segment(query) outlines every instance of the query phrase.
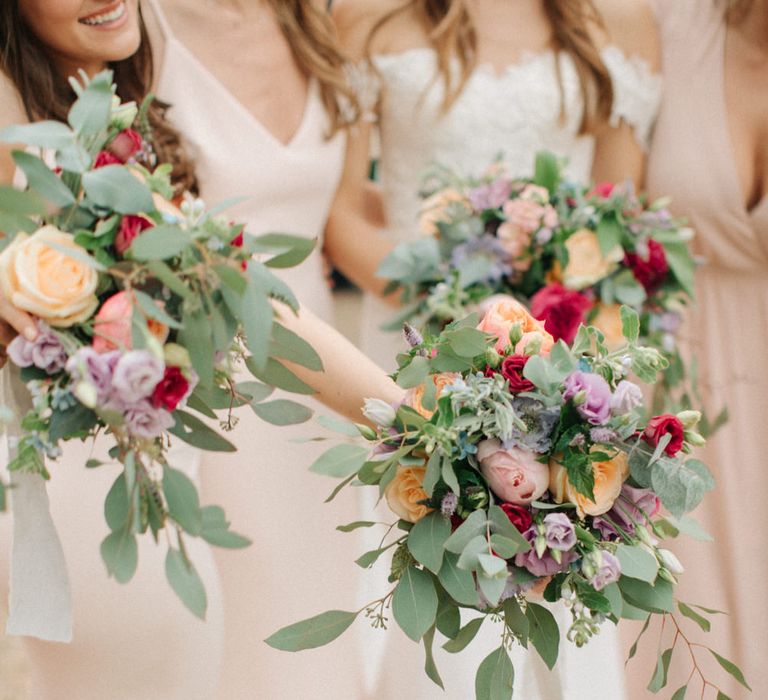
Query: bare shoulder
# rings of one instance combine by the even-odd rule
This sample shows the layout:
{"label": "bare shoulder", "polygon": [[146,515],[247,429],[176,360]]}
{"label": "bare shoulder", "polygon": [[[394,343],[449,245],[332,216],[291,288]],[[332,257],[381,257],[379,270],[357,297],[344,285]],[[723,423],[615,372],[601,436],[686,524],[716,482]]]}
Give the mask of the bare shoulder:
{"label": "bare shoulder", "polygon": [[628,56],[640,57],[646,61],[655,72],[660,69],[661,48],[657,21],[650,0],[642,0],[595,0],[594,4],[601,16],[604,26],[599,32],[598,40],[601,45],[610,44],[617,46]]}
{"label": "bare shoulder", "polygon": [[[13,124],[28,122],[20,96],[12,83],[4,74],[0,71],[0,129]],[[11,152],[16,146],[0,142],[0,184],[11,184],[14,174],[15,166],[11,157]]]}
{"label": "bare shoulder", "polygon": [[425,44],[424,31],[413,10],[409,5],[414,4],[401,0],[336,0],[333,4],[333,16],[341,42],[346,52],[354,59],[362,58],[365,54],[366,45],[371,32],[385,16],[392,15],[391,19],[377,31],[371,47],[374,53],[393,53]]}

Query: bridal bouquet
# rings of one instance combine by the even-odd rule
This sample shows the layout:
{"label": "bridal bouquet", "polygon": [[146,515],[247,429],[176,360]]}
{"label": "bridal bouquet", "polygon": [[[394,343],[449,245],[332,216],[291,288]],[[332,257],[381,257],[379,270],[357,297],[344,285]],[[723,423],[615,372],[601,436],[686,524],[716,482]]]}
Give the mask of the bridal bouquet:
{"label": "bridal bouquet", "polygon": [[[170,165],[161,164],[150,171],[139,163],[151,162],[151,148],[140,132],[144,109],[117,101],[108,71],[77,87],[80,96],[69,113],[69,123],[45,122],[7,128],[2,139],[32,146],[52,155],[50,163],[29,152],[15,151],[13,157],[28,182],[27,190],[0,189],[0,285],[8,301],[37,318],[36,338],[17,337],[6,350],[32,397],[12,442],[15,455],[9,465],[10,472],[50,476],[45,462],[60,457],[62,441],[106,435],[112,445],[110,456],[124,467],[105,499],[105,514],[111,533],[100,546],[108,572],[122,583],[131,579],[137,567],[137,535],[150,532],[156,541],[164,530],[169,542],[165,569],[172,588],[196,615],[204,617],[206,601],[202,584],[186,554],[184,536],[200,537],[219,547],[244,547],[249,541],[230,531],[223,509],[213,505],[202,507],[193,481],[167,460],[171,440],[181,440],[203,450],[234,451],[234,445],[201,418],[217,422],[217,408],[229,411],[220,427],[233,427],[232,407],[248,405],[263,419],[282,425],[308,420],[310,411],[288,400],[266,401],[274,385],[297,392],[313,393],[278,360],[282,357],[320,370],[320,360],[311,348],[276,320],[269,299],[277,299],[297,311],[293,293],[267,268],[297,265],[314,247],[310,240],[274,234],[256,238],[189,197],[177,209],[171,202]],[[236,370],[244,361],[255,381],[241,381]],[[266,262],[254,261],[254,252],[268,255]],[[101,466],[93,459],[84,468]]]}
{"label": "bridal bouquet", "polygon": [[[682,533],[706,537],[686,515],[715,484],[706,466],[688,453],[703,441],[697,430],[699,414],[693,410],[645,418],[641,388],[627,377],[630,372],[644,382],[652,382],[667,362],[657,350],[638,345],[640,325],[637,314],[625,305],[620,312],[626,345],[610,350],[597,330],[581,325],[571,346],[556,340],[519,302],[509,299],[494,303],[477,326],[477,318],[455,322],[426,340],[409,328],[410,353],[402,355],[396,381],[410,391],[402,406],[369,399],[364,412],[376,428],[359,427],[373,449],[351,443],[335,446],[318,459],[312,470],[377,488],[398,519],[386,531],[380,547],[363,555],[357,563],[366,568],[386,552],[392,552],[389,592],[357,612],[331,611],[281,630],[266,641],[274,647],[293,651],[326,644],[344,631],[362,611],[377,626],[385,626],[389,611],[408,637],[425,645],[427,675],[442,686],[431,648],[438,632],[448,639],[442,648],[457,654],[471,643],[481,626],[498,623],[499,646],[479,665],[476,678],[477,699],[511,697],[514,671],[508,652],[512,644],[531,645],[551,669],[556,664],[561,634],[557,620],[542,601],[565,603],[571,621],[563,632],[568,641],[582,646],[608,621],[649,618],[652,614],[671,616],[675,608],[674,587],[683,569],[675,554],[660,545],[661,538]],[[651,684],[654,691],[664,686],[672,650],[666,650]],[[705,610],[678,602],[679,613],[706,626]],[[338,529],[347,531],[377,524],[357,521]],[[723,666],[740,677],[740,671],[723,659]]]}
{"label": "bridal bouquet", "polygon": [[[432,329],[466,315],[493,294],[510,294],[522,299],[555,338],[571,344],[581,323],[588,323],[602,330],[610,349],[622,345],[620,305],[632,306],[640,316],[641,343],[661,350],[669,362],[658,394],[659,404],[685,377],[685,369],[674,338],[681,322],[681,312],[693,295],[694,263],[686,243],[692,233],[668,213],[664,199],[649,204],[628,185],[601,184],[593,189],[563,180],[559,161],[549,153],[538,154],[533,179],[510,179],[499,162],[478,179],[462,177],[439,167],[425,177],[420,228],[424,238],[400,245],[381,266],[380,274],[393,280],[391,288],[402,287],[404,302],[412,303],[398,320],[425,323]],[[683,395],[681,402],[690,406],[691,398]]]}

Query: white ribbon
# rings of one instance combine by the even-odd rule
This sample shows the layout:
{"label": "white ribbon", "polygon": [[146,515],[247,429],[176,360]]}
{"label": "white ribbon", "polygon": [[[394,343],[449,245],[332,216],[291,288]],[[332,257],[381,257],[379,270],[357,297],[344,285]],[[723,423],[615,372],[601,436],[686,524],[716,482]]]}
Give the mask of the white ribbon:
{"label": "white ribbon", "polygon": [[[9,613],[6,628],[6,634],[36,637],[45,641],[68,642],[72,639],[73,616],[69,581],[63,549],[50,513],[49,502],[44,480],[40,475],[15,472],[11,474],[10,502],[13,519],[13,535],[10,576]],[[5,404],[14,412],[14,420],[8,428],[10,460],[14,450],[14,439],[21,435],[20,418],[31,408],[31,397],[14,368],[8,368],[0,374],[0,394]]]}

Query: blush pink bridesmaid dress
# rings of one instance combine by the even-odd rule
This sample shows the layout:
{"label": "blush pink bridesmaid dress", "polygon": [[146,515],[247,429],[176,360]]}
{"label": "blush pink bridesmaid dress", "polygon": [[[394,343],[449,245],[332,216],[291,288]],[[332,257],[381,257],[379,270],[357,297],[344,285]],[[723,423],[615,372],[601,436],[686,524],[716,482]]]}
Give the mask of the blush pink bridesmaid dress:
{"label": "blush pink bridesmaid dress", "polygon": [[[768,369],[763,358],[768,344],[768,196],[749,212],[745,207],[730,140],[724,89],[724,53],[726,32],[722,4],[711,0],[658,0],[657,10],[662,32],[665,94],[650,153],[647,185],[652,196],[670,195],[675,213],[687,217],[695,231],[694,249],[705,259],[697,274],[697,301],[686,326],[690,348],[699,365],[700,383],[708,410],[713,416],[726,404],[730,421],[713,436],[701,456],[714,472],[718,484],[694,515],[716,539],[707,543],[686,541],[678,553],[685,567],[678,598],[729,612],[727,616],[713,616],[713,630],[707,635],[694,628],[696,638],[741,666],[754,691],[752,695],[729,678],[703,649],[697,653],[711,677],[725,679],[722,690],[734,699],[768,698],[768,557],[762,537],[768,530],[768,471],[766,467],[766,398],[768,394]],[[650,634],[641,649],[642,657],[629,663],[633,699],[651,697],[645,689],[655,665],[656,645]],[[684,685],[685,676],[670,679],[669,693]],[[700,686],[692,685],[689,695],[699,697]],[[687,651],[675,651],[679,664]]]}

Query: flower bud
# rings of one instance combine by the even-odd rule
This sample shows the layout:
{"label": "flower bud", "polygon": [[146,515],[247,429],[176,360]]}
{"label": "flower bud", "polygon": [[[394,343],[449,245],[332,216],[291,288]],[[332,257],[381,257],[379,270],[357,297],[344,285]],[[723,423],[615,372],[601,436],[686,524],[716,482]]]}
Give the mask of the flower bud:
{"label": "flower bud", "polygon": [[658,572],[658,577],[675,585],[679,584],[678,579],[665,568],[661,567]]}
{"label": "flower bud", "polygon": [[706,443],[706,439],[699,433],[695,431],[689,430],[684,431],[684,437],[687,442],[691,445],[695,447],[703,447]]}
{"label": "flower bud", "polygon": [[182,346],[175,343],[169,343],[164,346],[163,351],[164,362],[167,366],[176,367],[183,369],[187,368],[191,366],[191,359],[187,350]]}
{"label": "flower bud", "polygon": [[[635,527],[635,534],[643,545],[647,548],[650,547],[650,548],[654,547],[657,542],[644,525],[637,524]],[[653,553],[652,549],[650,553]]]}
{"label": "flower bud", "polygon": [[365,400],[363,411],[363,415],[376,425],[382,427],[389,427],[394,424],[396,417],[396,413],[393,407],[388,403],[380,399],[374,398],[369,398]]}
{"label": "flower bud", "polygon": [[524,354],[528,356],[533,356],[538,355],[541,351],[543,338],[540,334],[536,333],[537,334],[530,334],[535,336],[531,337],[525,344],[524,350]]}
{"label": "flower bud", "polygon": [[674,553],[666,549],[658,549],[658,556],[661,563],[671,574],[678,575],[684,573],[684,568],[679,560]]}
{"label": "flower bud", "polygon": [[494,348],[487,348],[485,356],[485,361],[487,365],[494,369],[498,368],[502,362],[503,358]]}
{"label": "flower bud", "polygon": [[374,430],[368,426],[361,424],[355,424],[355,426],[362,437],[367,440],[372,441],[377,439],[378,435],[375,430]]}
{"label": "flower bud", "polygon": [[522,325],[520,321],[514,323],[509,332],[509,336],[511,343],[513,347],[519,343],[523,336]]}
{"label": "flower bud", "polygon": [[98,393],[96,387],[89,382],[81,381],[76,384],[72,392],[77,399],[85,406],[92,409],[95,408],[98,402]]}
{"label": "flower bud", "polygon": [[702,416],[700,411],[692,410],[685,410],[687,411],[682,411],[677,414],[678,419],[680,420],[686,430],[689,430],[695,428],[701,419]]}
{"label": "flower bud", "polygon": [[583,390],[578,392],[572,397],[572,401],[574,406],[578,406],[582,405],[586,402],[587,396],[587,392]]}

